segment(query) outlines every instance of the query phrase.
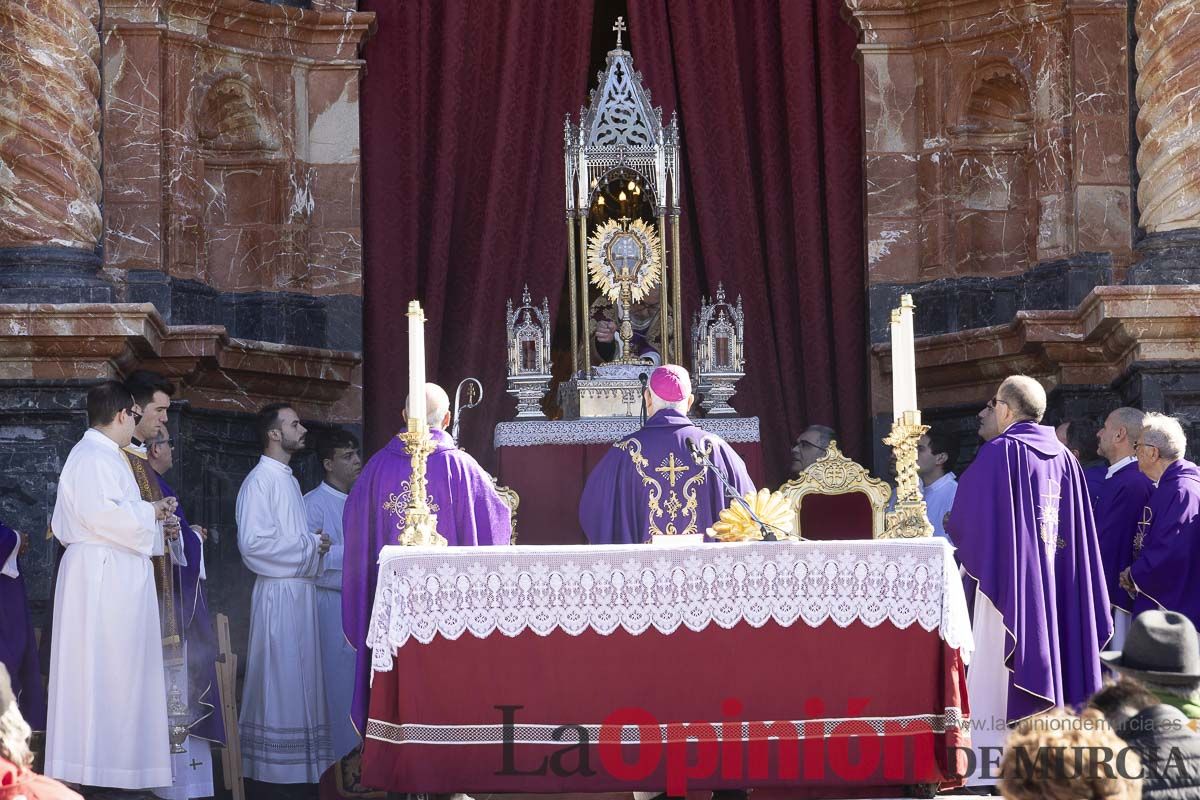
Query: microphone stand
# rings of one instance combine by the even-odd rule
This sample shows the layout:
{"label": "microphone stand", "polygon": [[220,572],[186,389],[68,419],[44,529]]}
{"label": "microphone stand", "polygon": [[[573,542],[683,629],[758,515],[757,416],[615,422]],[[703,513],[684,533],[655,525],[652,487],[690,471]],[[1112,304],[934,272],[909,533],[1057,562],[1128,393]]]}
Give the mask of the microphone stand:
{"label": "microphone stand", "polygon": [[761,519],[725,476],[707,456],[694,440],[688,439],[687,447],[697,465],[704,466],[717,476],[724,488],[726,495],[741,505],[747,513],[758,525],[764,541],[779,541],[780,539],[768,524]]}
{"label": "microphone stand", "polygon": [[646,394],[648,382],[648,374],[642,371],[638,377],[642,388],[640,412],[640,422],[642,426],[645,426],[647,418],[647,405]]}

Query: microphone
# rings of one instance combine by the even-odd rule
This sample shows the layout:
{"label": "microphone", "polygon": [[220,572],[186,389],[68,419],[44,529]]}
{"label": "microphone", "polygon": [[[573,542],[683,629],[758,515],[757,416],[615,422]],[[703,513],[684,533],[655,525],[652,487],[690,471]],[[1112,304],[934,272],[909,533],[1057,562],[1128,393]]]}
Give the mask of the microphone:
{"label": "microphone", "polygon": [[761,519],[730,482],[722,471],[718,469],[693,439],[686,439],[686,446],[694,461],[697,465],[704,466],[717,476],[724,488],[726,495],[742,506],[748,514],[758,525],[763,537],[763,541],[779,541],[779,537],[774,533],[770,526]]}
{"label": "microphone", "polygon": [[645,425],[647,418],[647,411],[646,392],[648,385],[648,374],[642,371],[638,377],[642,388],[640,417],[641,425]]}

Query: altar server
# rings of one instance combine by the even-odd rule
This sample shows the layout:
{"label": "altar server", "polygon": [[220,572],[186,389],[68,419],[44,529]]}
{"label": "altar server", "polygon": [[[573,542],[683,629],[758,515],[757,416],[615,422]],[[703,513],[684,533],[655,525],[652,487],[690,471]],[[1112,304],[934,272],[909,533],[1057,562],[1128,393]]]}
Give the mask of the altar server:
{"label": "altar server", "polygon": [[1135,445],[1141,435],[1143,411],[1123,406],[1111,412],[1097,435],[1099,454],[1108,462],[1108,468],[1093,497],[1093,502],[1101,552],[1101,559],[1114,618],[1114,637],[1108,646],[1114,650],[1121,650],[1131,620],[1132,598],[1120,587],[1119,576],[1133,561],[1135,536],[1144,519],[1154,484],[1138,467]]}
{"label": "altar server", "polygon": [[1145,414],[1137,448],[1138,467],[1157,485],[1150,497],[1148,523],[1134,539],[1134,562],[1123,574],[1123,585],[1136,596],[1132,611],[1134,617],[1147,610],[1160,609],[1183,614],[1200,628],[1200,551],[1200,468],[1183,457],[1186,447],[1186,438],[1180,423],[1174,418],[1158,413]]}
{"label": "altar server", "polygon": [[[345,545],[343,564],[343,625],[346,637],[356,651],[356,669],[352,718],[359,732],[363,732],[369,701],[371,653],[365,646],[377,578],[377,558],[383,546],[396,544],[404,525],[412,458],[398,435],[368,460],[347,499],[343,521]],[[429,382],[426,386],[427,425],[435,448],[427,460],[427,493],[430,509],[437,515],[437,530],[451,546],[508,545],[512,532],[510,511],[496,490],[494,480],[469,454],[457,448],[445,428],[450,424],[449,397],[442,388]]]}
{"label": "altar server", "polygon": [[947,528],[963,568],[977,585],[973,621],[976,648],[967,673],[967,687],[973,719],[981,721],[972,730],[973,746],[1000,747],[1006,738],[1005,726],[1057,706],[1081,704],[1102,685],[1099,651],[1112,634],[1108,595],[1101,566],[1097,533],[1081,467],[1049,426],[1038,425],[1046,408],[1046,393],[1037,381],[1024,375],[1007,378],[979,416],[984,444],[962,477]]}
{"label": "altar server", "polygon": [[239,724],[245,777],[267,783],[315,783],[335,759],[326,704],[317,613],[317,579],[330,546],[329,536],[310,533],[300,487],[289,466],[292,456],[304,448],[306,431],[293,408],[279,403],[266,406],[257,414],[256,425],[263,451],[259,461],[243,482],[236,503],[239,548],[244,564],[257,575],[252,595],[248,655]]}
{"label": "altar server", "polygon": [[638,543],[648,541],[652,535],[703,534],[731,503],[720,480],[706,467],[696,463],[689,444],[703,451],[740,495],[755,491],[742,458],[723,440],[696,427],[686,415],[694,399],[688,370],[675,364],[656,368],[650,376],[645,394],[649,417],[640,431],[615,443],[588,477],[580,503],[579,520],[588,540],[594,544]]}
{"label": "altar server", "polygon": [[152,502],[144,501],[122,448],[129,444],[142,413],[125,387],[111,380],[91,389],[86,400],[90,427],[68,456],[59,479],[52,523],[54,534],[66,547],[58,574],[53,616],[45,774],[62,780],[94,786],[136,789],[170,785],[172,780],[158,605],[150,556],[165,534],[160,522],[173,513],[176,503],[171,497]]}
{"label": "altar server", "polygon": [[359,441],[352,433],[338,429],[319,434],[316,451],[324,472],[324,480],[304,497],[309,531],[328,535],[331,543],[324,570],[317,580],[318,613],[327,704],[330,712],[334,755],[340,758],[355,748],[361,740],[350,719],[354,680],[355,653],[344,635],[342,625],[342,586],[344,551],[343,516],[347,497],[362,470]]}
{"label": "altar server", "polygon": [[[226,739],[216,675],[217,641],[206,599],[206,577],[203,546],[207,536],[205,528],[189,524],[181,505],[175,512],[179,519],[184,558],[174,567],[173,602],[177,628],[183,635],[185,666],[188,738],[184,742],[185,753],[174,754],[176,778],[170,797],[205,797],[213,795],[211,744],[224,745]],[[165,431],[146,441],[147,457],[163,496],[179,498],[163,476],[174,466],[174,445]]]}
{"label": "altar server", "polygon": [[935,536],[947,538],[944,526],[956,497],[958,485],[953,468],[955,464],[955,442],[940,430],[932,429],[918,440],[917,465],[921,492],[926,505],[928,519],[933,527]]}
{"label": "altar server", "polygon": [[0,522],[0,662],[6,667],[11,678],[12,689],[22,716],[34,731],[44,731],[46,722],[46,693],[42,681],[37,648],[24,580],[20,570],[19,556],[27,550],[28,540],[25,535]]}

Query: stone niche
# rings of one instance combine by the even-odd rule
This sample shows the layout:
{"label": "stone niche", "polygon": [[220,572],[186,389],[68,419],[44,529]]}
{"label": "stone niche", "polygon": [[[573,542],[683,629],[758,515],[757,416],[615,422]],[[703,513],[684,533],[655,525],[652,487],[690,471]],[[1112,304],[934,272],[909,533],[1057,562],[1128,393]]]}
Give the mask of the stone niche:
{"label": "stone niche", "polygon": [[863,71],[868,275],[872,341],[887,339],[887,313],[902,292],[913,293],[918,306],[917,334],[930,335],[1008,322],[1019,308],[1074,308],[1093,286],[1119,279],[1133,258],[1133,226],[1130,181],[1130,97],[1126,0],[1023,2],[1016,0],[847,0],[848,13],[862,33],[859,53]]}

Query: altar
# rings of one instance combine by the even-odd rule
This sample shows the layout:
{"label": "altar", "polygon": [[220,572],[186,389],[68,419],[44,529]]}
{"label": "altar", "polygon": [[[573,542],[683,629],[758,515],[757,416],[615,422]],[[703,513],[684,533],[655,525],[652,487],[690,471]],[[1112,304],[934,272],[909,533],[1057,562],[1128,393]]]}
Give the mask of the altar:
{"label": "altar", "polygon": [[372,648],[373,676],[363,760],[363,782],[395,792],[540,792],[667,791],[785,787],[864,789],[894,794],[914,784],[956,785],[968,744],[965,666],[974,647],[962,587],[949,545],[939,539],[848,542],[755,542],[674,546],[632,545],[577,547],[384,547],[367,645]]}
{"label": "altar", "polygon": [[[516,492],[520,498],[517,528],[519,544],[584,544],[586,540],[578,519],[579,501],[588,475],[614,442],[637,431],[640,426],[638,417],[548,421],[518,421],[498,423],[495,428],[494,441],[499,463],[498,482]],[[756,486],[765,485],[765,480],[758,418],[713,417],[696,420],[699,428],[725,439],[745,461],[749,475]]]}

